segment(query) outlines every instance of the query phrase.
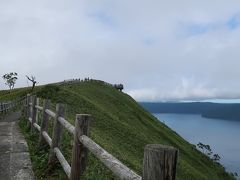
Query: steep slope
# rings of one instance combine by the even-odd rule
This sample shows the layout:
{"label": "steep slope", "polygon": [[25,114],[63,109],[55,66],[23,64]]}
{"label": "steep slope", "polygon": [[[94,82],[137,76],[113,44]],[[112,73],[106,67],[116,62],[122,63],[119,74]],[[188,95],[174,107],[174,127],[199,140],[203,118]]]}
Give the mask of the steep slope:
{"label": "steep slope", "polygon": [[[171,145],[179,149],[180,154],[177,170],[177,175],[178,179],[209,179],[213,180],[226,179],[234,179],[225,173],[223,168],[217,164],[212,163],[210,159],[203,155],[195,149],[195,147],[187,142],[177,134],[165,125],[161,123],[148,112],[146,111],[134,101],[131,97],[124,93],[118,91],[112,87],[103,83],[95,81],[91,81],[89,82],[83,82],[70,85],[49,85],[37,89],[37,95],[43,98],[50,98],[54,103],[59,102],[63,103],[67,105],[67,117],[72,124],[75,118],[75,114],[80,113],[87,113],[92,114],[93,118],[91,125],[91,138],[124,163],[140,174],[142,173],[142,164],[144,148],[146,144],[155,144],[157,143]],[[102,164],[95,159],[90,157],[88,168],[84,179],[96,179],[109,179],[114,178],[109,171],[104,174],[105,169]],[[69,138],[64,137],[63,144],[63,148],[67,153],[70,148]],[[90,171],[94,170],[94,174]]]}

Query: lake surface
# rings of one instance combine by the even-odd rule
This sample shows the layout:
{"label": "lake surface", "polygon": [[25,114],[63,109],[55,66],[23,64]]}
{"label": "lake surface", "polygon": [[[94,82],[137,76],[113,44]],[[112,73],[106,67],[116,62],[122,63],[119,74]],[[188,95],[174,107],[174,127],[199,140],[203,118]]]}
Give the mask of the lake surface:
{"label": "lake surface", "polygon": [[156,117],[162,122],[163,122],[189,142],[196,145],[200,142],[204,144],[209,144],[213,152],[220,155],[221,159],[220,161],[227,170],[231,172],[237,172],[240,176],[240,121],[235,121],[215,119],[210,119],[201,117],[201,115],[179,114],[152,114]]}

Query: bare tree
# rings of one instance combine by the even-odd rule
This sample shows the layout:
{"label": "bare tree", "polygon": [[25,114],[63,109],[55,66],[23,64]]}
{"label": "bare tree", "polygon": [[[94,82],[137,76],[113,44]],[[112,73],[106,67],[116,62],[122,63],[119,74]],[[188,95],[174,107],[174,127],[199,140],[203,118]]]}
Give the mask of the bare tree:
{"label": "bare tree", "polygon": [[36,84],[37,83],[36,78],[37,77],[33,76],[30,77],[26,75],[27,79],[32,82],[32,87],[31,91],[33,92],[34,89]]}

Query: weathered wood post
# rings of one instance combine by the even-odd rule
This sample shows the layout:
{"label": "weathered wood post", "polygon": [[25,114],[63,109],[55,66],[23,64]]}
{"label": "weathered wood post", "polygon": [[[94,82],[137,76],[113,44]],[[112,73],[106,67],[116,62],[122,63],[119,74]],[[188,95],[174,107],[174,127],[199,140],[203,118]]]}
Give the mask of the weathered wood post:
{"label": "weathered wood post", "polygon": [[29,123],[28,125],[31,129],[32,123],[32,121],[30,121],[30,118],[32,118],[32,95],[30,94],[28,98],[28,106],[29,104],[28,109],[28,118],[27,118]]}
{"label": "weathered wood post", "polygon": [[27,121],[29,119],[30,115],[30,94],[27,94],[27,98],[26,102],[27,100],[26,109],[26,113]]}
{"label": "weathered wood post", "polygon": [[22,117],[23,115],[26,119],[27,115],[27,97],[28,96],[24,97],[21,103],[23,104],[19,104],[22,106]]}
{"label": "weathered wood post", "polygon": [[47,108],[48,109],[50,107],[50,103],[51,103],[49,99],[45,99],[47,100],[44,100],[43,111],[43,116],[41,125],[41,129],[39,139],[39,147],[41,147],[45,142],[44,138],[42,134],[43,131],[47,131],[48,127],[48,125],[49,115],[45,112]]}
{"label": "weathered wood post", "polygon": [[34,131],[34,124],[36,121],[36,116],[37,112],[35,111],[37,111],[36,107],[35,107],[37,102],[37,98],[36,95],[33,95],[32,98],[32,114],[31,119],[32,117],[31,129],[31,133],[35,132]]}
{"label": "weathered wood post", "polygon": [[64,105],[62,104],[57,104],[56,107],[56,115],[54,120],[54,124],[52,138],[52,143],[49,159],[49,164],[54,165],[57,161],[56,154],[55,156],[54,149],[55,147],[59,147],[60,145],[60,141],[61,137],[62,127],[59,121],[58,120],[59,117],[64,117],[65,112]]}
{"label": "weathered wood post", "polygon": [[15,108],[15,101],[11,101],[11,109]]}
{"label": "weathered wood post", "polygon": [[[38,123],[39,119],[39,111],[40,110],[36,109],[36,123]],[[39,106],[40,104],[40,98],[37,98],[36,105]]]}
{"label": "weathered wood post", "polygon": [[9,108],[8,109],[9,105],[8,102],[7,104],[6,102],[6,114],[8,112]]}
{"label": "weathered wood post", "polygon": [[22,105],[25,111],[26,108],[25,106],[26,104],[26,99],[28,98],[24,97],[20,102],[20,105]]}
{"label": "weathered wood post", "polygon": [[0,110],[1,114],[3,111],[3,104],[4,103],[0,102]]}
{"label": "weathered wood post", "polygon": [[143,180],[175,180],[176,176],[176,169],[178,153],[178,150],[170,146],[163,145],[157,144],[150,144],[145,147],[144,153],[143,176]]}
{"label": "weathered wood post", "polygon": [[4,103],[4,108],[6,114],[7,112],[7,103]]}
{"label": "weathered wood post", "polygon": [[27,119],[28,106],[27,104],[29,103],[27,101],[28,99],[27,95],[24,101],[24,115]]}
{"label": "weathered wood post", "polygon": [[1,102],[1,112],[4,113],[4,104],[5,103]]}
{"label": "weathered wood post", "polygon": [[5,109],[5,103],[2,104],[3,108],[3,112],[4,114],[6,110]]}
{"label": "weathered wood post", "polygon": [[72,155],[71,174],[70,179],[73,180],[79,180],[81,175],[82,175],[86,167],[87,159],[87,148],[83,146],[83,145],[79,140],[82,135],[84,135],[88,136],[89,132],[89,127],[91,119],[91,115],[85,114],[79,114],[77,115],[76,116],[75,127],[74,142]]}
{"label": "weathered wood post", "polygon": [[3,105],[4,109],[4,113],[7,113],[7,104],[5,102]]}

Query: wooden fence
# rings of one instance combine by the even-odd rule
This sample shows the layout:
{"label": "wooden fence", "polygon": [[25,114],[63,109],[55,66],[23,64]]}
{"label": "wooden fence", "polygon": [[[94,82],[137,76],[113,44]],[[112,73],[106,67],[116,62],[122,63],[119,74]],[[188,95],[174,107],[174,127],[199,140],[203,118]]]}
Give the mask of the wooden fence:
{"label": "wooden fence", "polygon": [[[144,152],[143,173],[142,177],[137,174],[122,163],[117,159],[88,137],[90,129],[89,125],[92,118],[90,114],[77,114],[76,116],[75,125],[70,124],[64,117],[65,109],[63,104],[56,104],[56,112],[52,112],[50,109],[50,100],[47,99],[43,101],[43,107],[39,106],[39,99],[35,95],[33,96],[28,95],[26,99],[25,113],[30,123],[32,132],[36,129],[39,133],[39,146],[46,142],[50,147],[49,163],[54,165],[58,160],[69,179],[74,180],[80,179],[87,165],[87,156],[89,151],[93,154],[108,168],[118,177],[125,180],[174,180],[176,176],[176,169],[178,150],[172,147],[157,144],[147,145]],[[71,167],[65,158],[60,149],[61,133],[64,127],[74,138],[72,153]],[[51,138],[48,133],[47,134],[49,117],[55,118]],[[41,125],[38,124],[37,117],[39,112],[43,112],[42,117]]]}
{"label": "wooden fence", "polygon": [[0,105],[0,111],[1,113],[5,113],[11,109],[11,104],[12,106],[11,102],[1,102]]}
{"label": "wooden fence", "polygon": [[22,103],[25,98],[26,97],[22,98],[21,98],[17,100],[6,102],[0,102],[0,113],[6,113],[17,106]]}

